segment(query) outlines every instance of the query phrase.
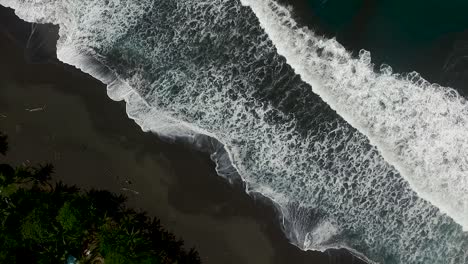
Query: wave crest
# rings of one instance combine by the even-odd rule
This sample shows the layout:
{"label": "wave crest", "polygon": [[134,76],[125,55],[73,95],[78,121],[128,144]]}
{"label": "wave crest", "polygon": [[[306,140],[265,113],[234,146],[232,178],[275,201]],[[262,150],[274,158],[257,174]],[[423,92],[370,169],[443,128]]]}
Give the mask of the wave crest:
{"label": "wave crest", "polygon": [[318,94],[347,121],[368,137],[371,143],[377,147],[387,161],[396,167],[419,195],[441,209],[466,229],[468,225],[468,106],[465,99],[453,89],[429,83],[415,72],[404,75],[394,74],[388,65],[381,66],[379,74],[375,72],[369,52],[362,50],[359,54],[359,58],[355,59],[334,39],[328,40],[318,37],[311,31],[306,28],[300,28],[292,19],[289,11],[271,0],[242,0],[243,3],[251,7],[259,18],[260,23],[274,43],[280,54],[284,55],[288,62],[301,77],[305,81],[312,85],[312,89]]}

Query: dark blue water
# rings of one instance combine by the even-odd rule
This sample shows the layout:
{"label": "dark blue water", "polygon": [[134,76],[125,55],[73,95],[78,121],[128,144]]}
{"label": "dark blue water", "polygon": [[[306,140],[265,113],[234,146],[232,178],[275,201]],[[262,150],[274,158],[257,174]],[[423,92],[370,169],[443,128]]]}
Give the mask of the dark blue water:
{"label": "dark blue water", "polygon": [[445,85],[454,87],[466,96],[468,92],[468,70],[468,17],[466,13],[468,9],[468,1],[459,0],[443,1],[429,0],[425,1],[421,0],[410,1],[398,0],[295,0],[289,2],[295,6],[295,13],[299,16],[301,21],[328,37],[334,37],[348,49],[357,54],[360,49],[371,50],[373,61],[377,66],[383,63],[390,64],[397,72],[405,72],[416,71],[422,74],[425,79]]}

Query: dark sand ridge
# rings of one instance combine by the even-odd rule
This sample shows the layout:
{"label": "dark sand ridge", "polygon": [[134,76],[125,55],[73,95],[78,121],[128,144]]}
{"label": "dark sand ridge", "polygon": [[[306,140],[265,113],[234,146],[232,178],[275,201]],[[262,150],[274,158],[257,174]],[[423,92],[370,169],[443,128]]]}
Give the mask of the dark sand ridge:
{"label": "dark sand ridge", "polygon": [[129,205],[147,211],[151,215],[158,216],[164,225],[184,239],[188,247],[196,246],[205,263],[360,263],[346,252],[334,250],[326,253],[304,252],[289,244],[280,229],[277,217],[272,207],[261,199],[253,199],[244,193],[241,185],[230,185],[215,173],[214,166],[207,154],[200,153],[180,144],[162,143],[156,136],[141,132],[140,128],[126,116],[123,102],[112,102],[105,93],[105,88],[101,83],[71,67],[60,63],[51,56],[57,35],[56,28],[49,26],[38,26],[34,35],[30,38],[31,25],[18,20],[9,9],[0,8],[0,130],[8,133],[12,148],[6,159],[16,163],[27,163],[52,162],[56,167],[56,179],[85,188],[100,188],[129,195]]}

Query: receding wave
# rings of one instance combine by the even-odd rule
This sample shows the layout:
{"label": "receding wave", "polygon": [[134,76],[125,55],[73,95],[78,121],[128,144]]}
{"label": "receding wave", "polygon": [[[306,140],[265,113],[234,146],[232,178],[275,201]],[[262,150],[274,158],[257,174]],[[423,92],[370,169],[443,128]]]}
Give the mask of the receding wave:
{"label": "receding wave", "polygon": [[[449,90],[430,85],[420,79],[415,82],[393,74],[387,66],[378,75],[370,69],[370,57],[364,51],[359,59],[354,59],[335,40],[326,40],[305,29],[298,28],[291,19],[288,11],[270,1],[250,1],[224,0],[157,0],[151,1],[101,0],[0,0],[1,4],[13,7],[21,18],[34,22],[60,24],[58,58],[77,67],[106,83],[111,99],[127,101],[127,113],[145,130],[150,130],[166,137],[182,136],[193,139],[200,133],[217,139],[225,147],[215,157],[220,171],[225,167],[233,167],[246,183],[248,192],[258,192],[274,201],[283,215],[285,232],[292,242],[302,249],[323,250],[336,247],[345,247],[372,263],[468,263],[468,235],[445,212],[461,223],[463,213],[451,211],[466,194],[456,192],[465,188],[463,183],[454,184],[454,175],[461,179],[466,163],[462,134],[464,103]],[[446,154],[447,164],[438,161],[432,148],[452,151]],[[439,181],[445,182],[446,197],[436,197]],[[405,179],[385,158],[404,174]],[[366,134],[361,133],[349,125],[347,121]],[[412,185],[426,200],[413,191]],[[433,193],[424,188],[431,185]],[[342,116],[337,115],[330,105]]]}

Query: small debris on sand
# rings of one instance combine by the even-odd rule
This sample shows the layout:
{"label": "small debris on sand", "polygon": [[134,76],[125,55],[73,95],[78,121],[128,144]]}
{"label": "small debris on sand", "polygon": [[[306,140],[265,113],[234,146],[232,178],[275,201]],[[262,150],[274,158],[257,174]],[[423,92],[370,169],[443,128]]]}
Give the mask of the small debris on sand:
{"label": "small debris on sand", "polygon": [[25,110],[29,112],[33,112],[44,111],[46,106],[45,105],[42,107],[34,108],[30,109],[26,108]]}
{"label": "small debris on sand", "polygon": [[137,195],[139,194],[139,192],[131,189],[125,188],[121,188],[121,190],[126,191],[132,192],[133,193]]}

